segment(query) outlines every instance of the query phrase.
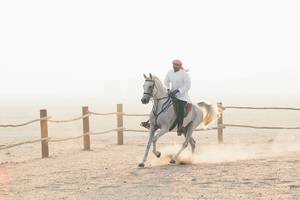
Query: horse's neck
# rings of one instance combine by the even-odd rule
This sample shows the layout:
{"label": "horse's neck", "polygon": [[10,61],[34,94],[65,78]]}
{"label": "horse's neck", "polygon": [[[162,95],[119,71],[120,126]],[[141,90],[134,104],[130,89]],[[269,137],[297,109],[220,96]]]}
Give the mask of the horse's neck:
{"label": "horse's neck", "polygon": [[154,99],[153,97],[154,102],[153,106],[153,110],[157,112],[161,111],[163,108],[162,109],[163,105],[170,99],[167,98],[168,96],[167,92],[163,93],[163,92],[159,95],[155,95]]}
{"label": "horse's neck", "polygon": [[157,115],[162,112],[162,111],[166,106],[166,105],[168,98],[164,98],[166,99],[155,99],[153,104],[152,111],[154,115]]}
{"label": "horse's neck", "polygon": [[167,92],[162,90],[158,90],[157,93],[152,97],[155,99],[160,99],[168,96]]}
{"label": "horse's neck", "polygon": [[167,95],[167,90],[165,89],[160,81],[161,80],[156,80],[156,85],[157,89],[156,87],[157,90],[155,94],[154,95],[154,99],[158,99],[162,98],[167,97],[168,93]]}
{"label": "horse's neck", "polygon": [[153,109],[157,111],[161,110],[163,105],[163,104],[169,99],[165,97],[168,97],[167,90],[165,89],[160,81],[161,80],[156,80],[156,84],[157,88],[156,88],[157,90],[153,97],[154,102]]}

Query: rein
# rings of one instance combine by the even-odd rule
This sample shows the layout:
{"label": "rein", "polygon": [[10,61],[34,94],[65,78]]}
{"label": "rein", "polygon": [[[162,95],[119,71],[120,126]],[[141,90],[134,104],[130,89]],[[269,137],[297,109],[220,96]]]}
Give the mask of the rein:
{"label": "rein", "polygon": [[[147,80],[145,81],[150,81],[154,83],[153,87],[151,91],[152,92],[144,92],[144,94],[148,95],[154,99],[152,100],[156,100],[157,102],[156,106],[154,102],[153,108],[152,111],[152,112],[155,117],[155,125],[157,128],[157,120],[160,114],[161,114],[167,111],[173,103],[172,99],[168,94],[168,96],[155,99],[153,94],[154,86],[157,90],[156,84],[155,86],[155,81],[153,80]],[[162,106],[162,107],[160,111],[158,110],[158,106],[160,101],[164,99],[168,99],[167,100]]]}
{"label": "rein", "polygon": [[[152,113],[153,111],[154,116],[158,117],[158,116],[169,108],[172,103],[171,97],[165,97],[163,98],[157,99],[158,101],[157,100],[157,105],[155,106],[153,106]],[[161,111],[158,112],[157,110],[158,106],[160,100],[165,99],[167,98],[169,99],[162,105],[162,107]],[[156,108],[154,112],[154,107],[157,107]]]}

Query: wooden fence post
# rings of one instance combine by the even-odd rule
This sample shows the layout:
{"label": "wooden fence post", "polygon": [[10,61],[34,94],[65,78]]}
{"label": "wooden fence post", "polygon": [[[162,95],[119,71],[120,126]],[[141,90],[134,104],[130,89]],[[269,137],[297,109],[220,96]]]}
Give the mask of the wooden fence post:
{"label": "wooden fence post", "polygon": [[218,128],[218,143],[221,144],[223,143],[223,127],[224,129],[223,120],[223,109],[222,102],[220,102],[216,105],[218,105],[219,113],[220,115],[217,122]]}
{"label": "wooden fence post", "polygon": [[[88,116],[84,118],[83,119],[83,134],[84,134],[83,138],[84,150],[90,150],[90,133],[89,120],[89,116]],[[89,110],[87,106],[83,106],[85,107],[82,107],[82,114],[83,116],[88,114],[89,112]]]}
{"label": "wooden fence post", "polygon": [[[123,113],[123,104],[117,104],[117,128],[123,128],[123,114],[119,114],[119,113]],[[117,133],[117,144],[119,145],[123,145],[123,130],[118,130]]]}
{"label": "wooden fence post", "polygon": [[[48,138],[48,120],[46,119],[44,119],[40,121],[41,135],[41,139],[46,138]],[[45,140],[41,140],[41,148],[42,158],[46,158],[49,157],[48,139],[43,139]],[[47,111],[46,109],[42,109],[41,111],[40,109],[40,118],[46,118],[47,116]]]}

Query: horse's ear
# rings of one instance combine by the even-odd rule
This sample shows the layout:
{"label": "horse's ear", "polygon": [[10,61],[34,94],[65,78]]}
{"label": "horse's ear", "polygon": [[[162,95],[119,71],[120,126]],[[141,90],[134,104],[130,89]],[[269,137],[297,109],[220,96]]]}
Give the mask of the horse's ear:
{"label": "horse's ear", "polygon": [[150,79],[152,79],[152,74],[150,72],[149,75]]}
{"label": "horse's ear", "polygon": [[144,73],[143,75],[146,80],[149,79]]}

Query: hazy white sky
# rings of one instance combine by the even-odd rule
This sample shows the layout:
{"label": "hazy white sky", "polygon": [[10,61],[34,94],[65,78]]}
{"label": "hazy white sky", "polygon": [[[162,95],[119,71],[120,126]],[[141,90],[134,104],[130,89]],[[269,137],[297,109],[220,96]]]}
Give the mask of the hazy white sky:
{"label": "hazy white sky", "polygon": [[[158,0],[146,1],[142,0],[76,1],[55,0],[49,1],[10,1],[0,1],[0,66],[1,70],[0,89],[0,98],[7,101],[38,96],[50,97],[74,96],[87,93],[92,97],[109,90],[103,87],[122,83],[123,94],[115,93],[110,96],[126,96],[126,89],[137,81],[138,87],[132,87],[130,94],[141,94],[142,74],[151,72],[162,78],[171,67],[171,60],[178,57],[189,68],[192,79],[192,98],[220,99],[230,97],[242,97],[246,95],[260,97],[276,96],[288,98],[300,97],[300,36],[300,2],[290,0],[214,1],[184,0]],[[121,80],[114,83],[110,80]]]}

